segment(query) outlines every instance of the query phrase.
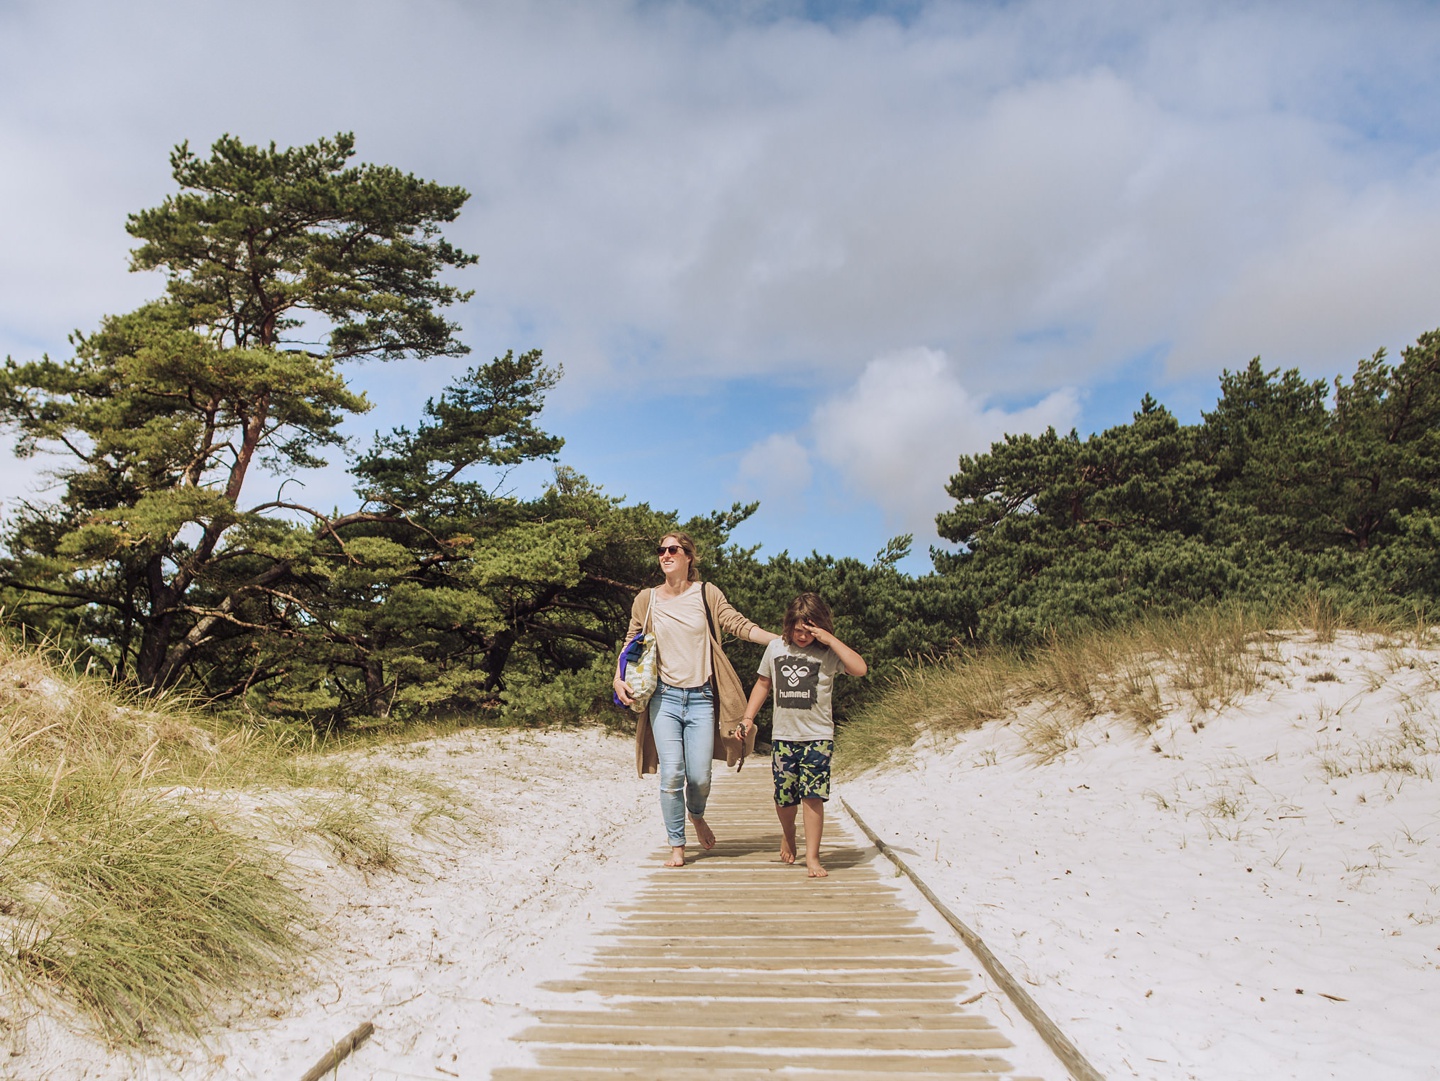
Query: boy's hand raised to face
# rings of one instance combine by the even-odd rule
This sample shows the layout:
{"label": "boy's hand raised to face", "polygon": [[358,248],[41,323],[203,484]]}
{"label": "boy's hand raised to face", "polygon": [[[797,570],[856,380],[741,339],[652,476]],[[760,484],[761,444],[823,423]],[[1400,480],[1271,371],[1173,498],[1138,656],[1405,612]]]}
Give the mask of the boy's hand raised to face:
{"label": "boy's hand raised to face", "polygon": [[804,630],[810,634],[814,639],[824,645],[829,645],[834,636],[831,633],[806,621],[802,620],[797,624],[799,628]]}

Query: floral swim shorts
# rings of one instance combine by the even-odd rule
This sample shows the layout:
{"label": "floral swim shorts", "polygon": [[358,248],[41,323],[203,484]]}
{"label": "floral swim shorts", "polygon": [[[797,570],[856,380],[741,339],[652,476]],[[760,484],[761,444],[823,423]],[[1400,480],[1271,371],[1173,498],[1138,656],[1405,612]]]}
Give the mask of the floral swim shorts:
{"label": "floral swim shorts", "polygon": [[774,801],[780,807],[793,806],[807,798],[828,800],[831,780],[831,762],[834,746],[833,740],[796,741],[776,740],[772,744],[772,767],[775,791]]}

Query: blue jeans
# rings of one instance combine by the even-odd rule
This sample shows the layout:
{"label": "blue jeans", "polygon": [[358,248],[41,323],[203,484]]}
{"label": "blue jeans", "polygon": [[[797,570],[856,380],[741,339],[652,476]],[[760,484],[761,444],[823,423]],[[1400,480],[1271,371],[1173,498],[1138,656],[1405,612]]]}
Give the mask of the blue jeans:
{"label": "blue jeans", "polygon": [[694,817],[703,817],[710,790],[715,721],[713,693],[709,684],[693,688],[677,688],[660,681],[649,703],[649,718],[659,758],[660,807],[668,842],[672,847],[685,845],[685,818],[687,809]]}

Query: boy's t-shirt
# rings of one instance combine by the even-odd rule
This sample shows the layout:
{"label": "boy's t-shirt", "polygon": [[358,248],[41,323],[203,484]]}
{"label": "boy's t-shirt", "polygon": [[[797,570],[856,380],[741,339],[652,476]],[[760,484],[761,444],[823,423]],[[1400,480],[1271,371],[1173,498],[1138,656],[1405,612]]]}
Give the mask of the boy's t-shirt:
{"label": "boy's t-shirt", "polygon": [[831,649],[814,642],[804,647],[787,644],[782,637],[768,643],[756,673],[772,681],[773,725],[772,738],[796,741],[826,740],[835,738],[831,705],[835,673],[845,670],[843,664]]}

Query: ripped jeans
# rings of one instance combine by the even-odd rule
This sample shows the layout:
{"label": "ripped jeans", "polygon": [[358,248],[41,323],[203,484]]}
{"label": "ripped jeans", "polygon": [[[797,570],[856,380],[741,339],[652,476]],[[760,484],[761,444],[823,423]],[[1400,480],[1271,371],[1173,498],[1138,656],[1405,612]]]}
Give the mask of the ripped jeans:
{"label": "ripped jeans", "polygon": [[693,688],[677,688],[660,681],[649,703],[650,724],[659,758],[660,807],[668,843],[673,847],[685,845],[685,813],[702,818],[710,792],[715,720],[713,691],[709,684]]}

